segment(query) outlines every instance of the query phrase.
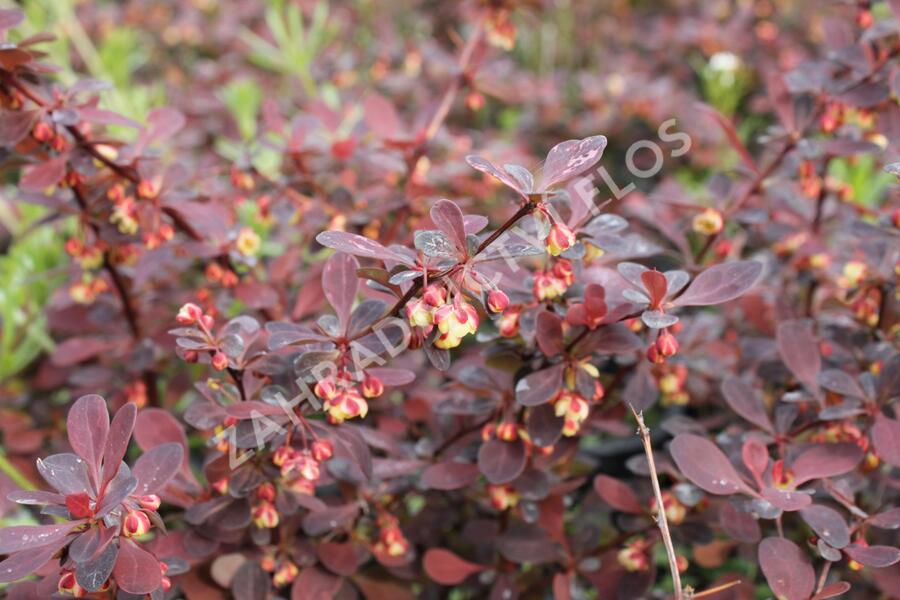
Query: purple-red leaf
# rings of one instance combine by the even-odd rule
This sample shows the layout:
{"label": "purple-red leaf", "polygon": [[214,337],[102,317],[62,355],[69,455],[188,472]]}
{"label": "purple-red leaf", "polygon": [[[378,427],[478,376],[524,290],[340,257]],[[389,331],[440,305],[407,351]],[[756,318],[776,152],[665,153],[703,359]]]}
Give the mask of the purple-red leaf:
{"label": "purple-red leaf", "polygon": [[875,418],[875,422],[871,429],[872,442],[879,457],[888,464],[895,466],[900,466],[900,421],[886,417],[883,413],[878,413]]}
{"label": "purple-red leaf", "polygon": [[545,356],[550,357],[556,356],[562,352],[564,348],[563,342],[562,321],[558,315],[549,311],[542,311],[537,315],[536,330],[536,337],[538,345]]}
{"label": "purple-red leaf", "polygon": [[546,191],[558,184],[574,178],[592,168],[601,158],[607,143],[607,138],[602,135],[596,135],[580,140],[569,140],[559,143],[550,150],[543,166],[542,179],[539,191]]}
{"label": "purple-red leaf", "polygon": [[675,437],[670,446],[669,450],[672,457],[683,474],[697,486],[712,494],[721,495],[730,495],[741,492],[751,492],[726,456],[714,443],[698,435],[683,433]]}
{"label": "purple-red leaf", "polygon": [[838,549],[845,548],[850,542],[850,532],[845,520],[835,509],[822,505],[814,504],[800,510],[799,513],[805,522],[826,542],[831,546]]}
{"label": "purple-red leaf", "polygon": [[425,487],[444,491],[458,489],[468,486],[475,482],[479,474],[478,466],[474,464],[450,461],[435,464],[428,467],[422,472],[421,482]]}
{"label": "purple-red leaf", "polygon": [[720,304],[737,298],[754,286],[762,273],[763,267],[762,263],[750,260],[715,265],[701,272],[690,285],[686,292],[673,301],[674,306],[696,306]]}
{"label": "purple-red leaf", "polygon": [[408,258],[385,247],[378,242],[353,233],[338,231],[326,231],[316,235],[316,241],[326,247],[357,256],[399,262],[405,264],[411,264]]}
{"label": "purple-red leaf", "polygon": [[516,399],[517,403],[523,406],[537,406],[551,401],[557,394],[562,384],[562,377],[564,366],[560,364],[530,374],[518,381],[515,388]]}
{"label": "purple-red leaf", "polygon": [[466,254],[466,235],[463,214],[457,205],[453,202],[446,199],[441,199],[432,208],[430,212],[431,219],[435,224],[453,243],[458,251],[462,254]]}
{"label": "purple-red leaf", "polygon": [[152,448],[140,456],[134,466],[132,473],[138,482],[134,494],[140,496],[151,494],[159,494],[181,467],[183,459],[183,449],[178,443],[166,443]]}
{"label": "purple-red leaf", "polygon": [[825,444],[819,444],[812,447],[800,454],[791,465],[794,475],[793,485],[797,487],[810,480],[837,476],[842,475],[854,469],[863,458],[864,452],[854,443]]}
{"label": "purple-red leaf", "polygon": [[472,563],[461,558],[451,551],[441,548],[432,548],[427,550],[423,558],[423,567],[427,575],[434,581],[443,585],[457,585],[473,574],[485,570],[482,566]]}
{"label": "purple-red leaf", "polygon": [[793,375],[811,391],[818,392],[818,379],[821,366],[821,359],[817,340],[813,334],[811,324],[801,320],[793,320],[780,323],[777,329],[776,337],[779,354],[786,365]]}
{"label": "purple-red leaf", "polygon": [[67,431],[69,443],[75,452],[86,461],[94,482],[98,481],[100,473],[100,465],[107,439],[110,423],[105,400],[97,395],[86,395],[78,399],[70,409],[67,419]]}
{"label": "purple-red leaf", "polygon": [[182,425],[166,410],[155,408],[145,408],[138,413],[134,433],[135,440],[140,448],[145,451],[162,444],[171,442],[179,444],[183,450],[182,471],[190,473],[188,462],[189,450],[186,436]]}
{"label": "purple-red leaf", "polygon": [[645,512],[634,491],[625,483],[615,478],[602,474],[596,476],[594,480],[593,485],[595,491],[601,499],[614,509],[623,512],[635,514],[641,514]]}
{"label": "purple-red leaf", "polygon": [[65,175],[66,165],[68,158],[68,154],[62,154],[45,162],[26,168],[19,184],[22,190],[41,192],[52,186],[56,185]]}
{"label": "purple-red leaf", "polygon": [[496,439],[492,439],[482,444],[478,454],[478,466],[481,471],[491,483],[496,484],[508,483],[518,477],[524,469],[527,459],[527,455],[524,444],[519,440],[508,442]]}
{"label": "purple-red leaf", "polygon": [[322,275],[322,286],[324,294],[334,309],[341,325],[341,330],[345,333],[354,300],[357,294],[359,280],[357,275],[358,263],[354,256],[342,252],[338,252],[331,256],[326,263]]}
{"label": "purple-red leaf", "polygon": [[722,382],[721,389],[724,397],[732,410],[745,419],[770,433],[774,433],[774,428],[763,404],[762,400],[752,387],[736,376],[729,376]]}
{"label": "purple-red leaf", "polygon": [[30,526],[13,526],[0,529],[0,554],[10,554],[28,548],[48,545],[63,539],[75,528],[85,522],[78,520],[59,524]]}
{"label": "purple-red leaf", "polygon": [[815,586],[815,576],[813,568],[801,549],[792,542],[783,538],[770,537],[763,540],[760,544],[758,550],[758,559],[761,568],[771,589],[780,600],[809,600]]}
{"label": "purple-red leaf", "polygon": [[302,570],[294,581],[291,590],[291,600],[332,600],[338,592],[341,587],[343,579],[315,567],[307,567]]}
{"label": "purple-red leaf", "polygon": [[11,555],[0,563],[0,583],[9,583],[18,580],[35,572],[48,563],[59,548],[52,545],[28,549]]}
{"label": "purple-red leaf", "polygon": [[132,541],[123,538],[120,543],[118,557],[113,572],[116,582],[121,589],[129,593],[142,595],[151,593],[161,586],[161,573],[158,560],[151,554],[141,548]]}
{"label": "purple-red leaf", "polygon": [[843,549],[848,556],[857,562],[865,566],[873,568],[884,568],[900,562],[900,549],[890,546],[877,545],[875,546],[863,546],[856,544],[852,544]]}
{"label": "purple-red leaf", "polygon": [[654,270],[647,270],[640,274],[641,281],[650,299],[650,307],[658,307],[666,295],[668,287],[668,282],[664,274]]}
{"label": "purple-red leaf", "polygon": [[110,424],[106,444],[103,454],[102,482],[106,482],[113,478],[120,467],[133,431],[137,414],[137,406],[132,403],[126,403],[117,411]]}

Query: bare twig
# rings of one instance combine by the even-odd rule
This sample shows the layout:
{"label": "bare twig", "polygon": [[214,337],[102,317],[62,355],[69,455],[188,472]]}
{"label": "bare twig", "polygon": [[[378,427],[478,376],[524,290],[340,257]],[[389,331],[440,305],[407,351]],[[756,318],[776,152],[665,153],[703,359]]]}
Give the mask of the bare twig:
{"label": "bare twig", "polygon": [[676,556],[668,525],[662,496],[654,460],[649,428],[644,423],[642,411],[638,412],[629,404],[638,426],[637,434],[641,437],[647,459],[656,502],[655,515],[656,522],[660,530],[662,539],[665,547],[674,588],[674,600],[682,600],[684,596]]}

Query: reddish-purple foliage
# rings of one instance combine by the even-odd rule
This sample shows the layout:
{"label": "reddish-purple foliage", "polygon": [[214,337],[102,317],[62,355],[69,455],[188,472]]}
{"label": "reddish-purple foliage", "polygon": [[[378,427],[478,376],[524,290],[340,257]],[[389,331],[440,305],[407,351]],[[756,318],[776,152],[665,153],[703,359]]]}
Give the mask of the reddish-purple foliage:
{"label": "reddish-purple foliage", "polygon": [[[472,598],[635,598],[666,593],[657,514],[665,513],[684,579],[699,591],[744,579],[724,594],[752,598],[756,584],[787,600],[900,595],[899,509],[900,399],[900,235],[897,183],[866,187],[879,168],[900,178],[898,3],[843,3],[827,18],[813,2],[719,3],[617,3],[615,18],[573,5],[573,51],[587,66],[537,76],[507,52],[521,30],[511,15],[551,9],[522,2],[454,3],[385,12],[419,24],[452,23],[451,40],[410,41],[394,23],[378,21],[379,55],[370,55],[340,39],[321,58],[323,89],[308,81],[263,100],[253,140],[244,139],[215,95],[223,83],[251,78],[267,91],[290,77],[253,70],[236,23],[243,18],[262,34],[274,23],[249,1],[227,16],[167,2],[167,38],[204,22],[211,37],[193,49],[202,57],[221,44],[221,60],[173,64],[172,107],[152,109],[143,124],[99,107],[100,87],[90,79],[62,88],[42,61],[41,36],[22,40],[8,32],[22,21],[16,11],[0,11],[0,56],[0,169],[18,186],[18,201],[46,206],[41,228],[73,216],[66,283],[46,309],[55,347],[21,374],[25,387],[0,424],[9,464],[53,489],[3,491],[18,504],[40,506],[39,524],[0,529],[0,579],[14,599],[74,596],[261,600],[438,598],[451,587]],[[728,48],[742,55],[731,76],[752,82],[735,115],[709,105],[687,63],[729,62]],[[646,411],[662,490],[659,505],[627,405]],[[668,162],[659,174],[627,148],[655,130]],[[335,9],[348,40],[373,16],[343,4]],[[598,66],[584,49],[608,35],[610,57]],[[65,440],[53,400],[79,397],[68,409]],[[516,107],[515,132],[498,130],[503,106]],[[242,157],[227,163],[212,149],[239,146]],[[262,151],[279,157],[274,168],[258,158]]]}

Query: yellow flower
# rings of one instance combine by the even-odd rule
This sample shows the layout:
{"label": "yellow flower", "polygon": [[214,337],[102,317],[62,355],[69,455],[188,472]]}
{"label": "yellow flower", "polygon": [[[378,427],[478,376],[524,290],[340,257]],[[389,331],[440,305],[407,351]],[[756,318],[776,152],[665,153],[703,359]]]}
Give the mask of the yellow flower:
{"label": "yellow flower", "polygon": [[245,227],[241,229],[235,244],[238,251],[245,256],[253,256],[257,254],[261,245],[260,237],[250,227]]}

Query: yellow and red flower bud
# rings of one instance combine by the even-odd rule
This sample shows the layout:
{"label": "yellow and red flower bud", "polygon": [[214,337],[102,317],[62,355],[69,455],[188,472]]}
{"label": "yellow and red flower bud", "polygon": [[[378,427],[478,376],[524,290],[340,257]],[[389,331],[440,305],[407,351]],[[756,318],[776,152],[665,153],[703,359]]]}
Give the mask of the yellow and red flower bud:
{"label": "yellow and red flower bud", "polygon": [[126,514],[122,521],[122,534],[126,537],[135,537],[144,535],[150,531],[151,527],[151,523],[149,518],[142,510],[129,510]]}
{"label": "yellow and red flower bud", "polygon": [[574,391],[567,389],[563,389],[558,394],[554,402],[554,412],[556,416],[564,418],[563,431],[563,435],[571,437],[577,434],[580,429],[581,425],[589,415],[589,406],[586,400]]}
{"label": "yellow and red flower bud", "polygon": [[487,441],[494,438],[496,434],[496,425],[493,423],[486,423],[481,430],[481,436],[483,441]]}
{"label": "yellow and red flower bud", "polygon": [[403,534],[401,529],[396,525],[391,525],[381,528],[379,535],[379,540],[375,547],[375,552],[382,553],[395,557],[405,555],[409,550],[410,546],[409,542]]}
{"label": "yellow and red flower bud", "polygon": [[487,304],[487,308],[494,313],[502,313],[509,305],[509,298],[502,290],[492,290],[488,293]]}
{"label": "yellow and red flower bud", "polygon": [[88,592],[77,583],[76,579],[75,572],[71,570],[65,570],[59,580],[57,589],[60,594],[70,595],[76,598],[83,598],[88,596]]}
{"label": "yellow and red flower bud", "polygon": [[270,502],[263,501],[258,503],[253,509],[252,516],[253,521],[256,526],[261,529],[271,529],[277,526],[279,522],[279,514],[275,506]]}
{"label": "yellow and red flower bud", "polygon": [[641,539],[637,539],[627,544],[623,549],[618,552],[617,557],[619,564],[625,568],[628,572],[645,571],[650,567],[647,544]]}
{"label": "yellow and red flower bud", "polygon": [[358,417],[363,418],[367,415],[368,406],[364,398],[354,389],[346,389],[339,392],[337,396],[331,399],[326,400],[325,404],[325,408],[328,412],[329,419],[334,423],[340,423],[347,419]]}
{"label": "yellow and red flower bud", "polygon": [[783,459],[774,460],[772,471],[772,480],[775,486],[780,489],[790,489],[795,478],[792,470],[786,467]]}
{"label": "yellow and red flower bud", "polygon": [[272,463],[276,466],[281,467],[283,466],[295,457],[296,453],[295,449],[289,446],[281,446],[272,454]]}
{"label": "yellow and red flower bud", "polygon": [[513,337],[519,333],[519,324],[522,307],[517,305],[507,308],[497,321],[497,325],[500,335],[504,337]]}
{"label": "yellow and red flower bud", "polygon": [[[683,522],[687,512],[686,507],[679,501],[675,495],[668,491],[663,491],[661,494],[663,501],[663,508],[668,522],[672,525],[677,525]],[[655,496],[650,501],[650,509],[654,514],[659,510]]]}
{"label": "yellow and red flower bud", "polygon": [[337,387],[333,378],[326,378],[318,381],[315,386],[313,392],[314,390],[315,395],[324,400],[331,400],[337,397],[338,393]]}
{"label": "yellow and red flower bud", "polygon": [[551,228],[546,240],[546,250],[553,256],[558,256],[563,252],[570,248],[576,241],[575,235],[569,227],[561,223],[554,223]]}
{"label": "yellow and red flower bud", "polygon": [[704,235],[711,235],[718,234],[724,228],[724,220],[721,212],[713,208],[707,208],[693,218],[692,227],[696,233]]}
{"label": "yellow and red flower bud", "polygon": [[477,330],[479,323],[479,318],[476,310],[472,305],[464,301],[457,301],[451,304],[445,304],[437,309],[434,314],[434,321],[441,333],[456,338],[461,338],[469,334],[474,334]]}
{"label": "yellow and red flower bud", "polygon": [[330,440],[324,439],[317,439],[311,446],[311,452],[314,459],[320,462],[330,459],[333,455],[333,446]]}
{"label": "yellow and red flower bud", "polygon": [[422,300],[431,307],[435,308],[443,305],[446,303],[447,295],[447,291],[445,287],[437,284],[432,284],[426,287],[422,295]]}
{"label": "yellow and red flower bud", "polygon": [[506,510],[516,506],[520,499],[518,492],[512,486],[506,485],[488,485],[487,490],[492,506],[497,510]]}
{"label": "yellow and red flower bud", "polygon": [[315,482],[301,477],[284,483],[284,489],[302,495],[312,496],[315,495]]}
{"label": "yellow and red flower bud", "polygon": [[373,375],[367,373],[364,378],[362,384],[362,392],[364,397],[370,399],[380,397],[384,391],[384,386],[380,379]]}
{"label": "yellow and red flower bud", "polygon": [[516,423],[507,421],[499,424],[496,428],[496,435],[499,440],[510,442],[518,440],[518,427]]}
{"label": "yellow and red flower bud", "polygon": [[53,127],[45,121],[38,121],[32,129],[32,135],[34,139],[40,142],[47,142],[53,139],[55,134]]}
{"label": "yellow and red flower bud", "polygon": [[283,587],[290,584],[295,580],[299,573],[299,569],[296,564],[290,561],[286,561],[279,565],[272,578],[273,585],[277,588]]}
{"label": "yellow and red flower bud", "polygon": [[416,299],[407,304],[405,309],[410,326],[415,327],[427,327],[433,324],[433,307],[422,299]]}
{"label": "yellow and red flower bud", "polygon": [[265,482],[258,487],[256,491],[256,495],[259,500],[270,502],[274,502],[276,497],[276,490],[274,486],[271,482]]}

